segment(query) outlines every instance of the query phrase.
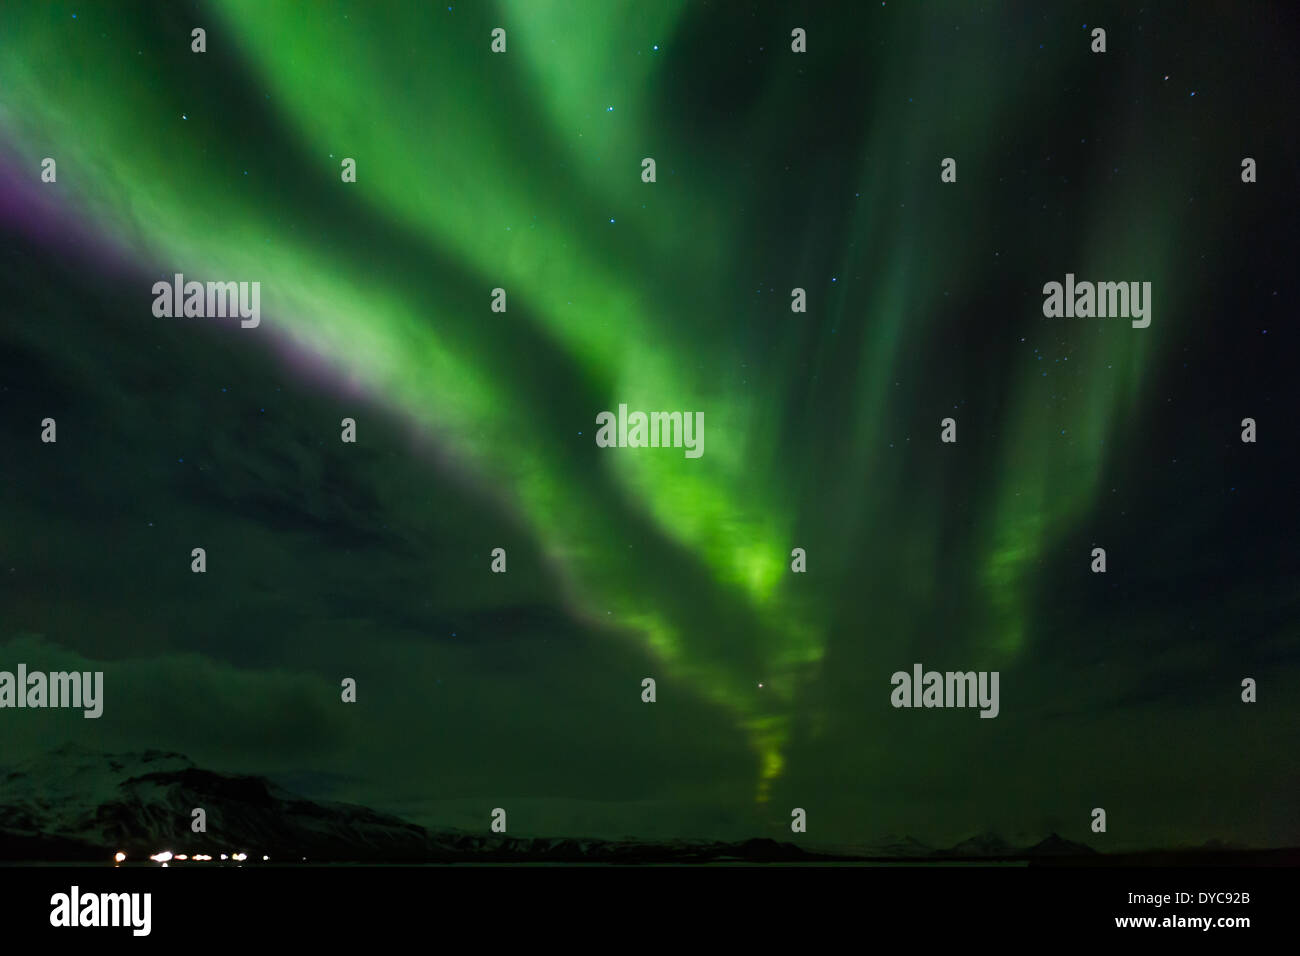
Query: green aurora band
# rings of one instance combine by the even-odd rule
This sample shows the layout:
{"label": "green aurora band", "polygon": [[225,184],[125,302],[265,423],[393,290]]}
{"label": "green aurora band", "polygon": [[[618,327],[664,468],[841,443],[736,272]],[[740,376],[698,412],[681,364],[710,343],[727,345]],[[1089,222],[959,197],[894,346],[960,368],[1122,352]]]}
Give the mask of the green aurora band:
{"label": "green aurora band", "polygon": [[[2,13],[0,132],[25,165],[57,157],[59,197],[149,275],[261,281],[264,332],[323,359],[411,420],[522,518],[542,544],[574,615],[653,648],[664,674],[728,712],[753,742],[759,803],[781,776],[797,711],[815,716],[816,701],[804,700],[863,566],[891,586],[900,604],[924,610],[937,598],[930,574],[954,534],[931,504],[964,489],[942,466],[937,426],[959,395],[918,386],[917,370],[985,280],[987,257],[965,253],[954,237],[979,231],[1000,214],[994,195],[966,198],[947,232],[908,221],[909,208],[936,203],[938,157],[960,151],[963,185],[1002,169],[984,130],[1014,125],[1038,95],[981,67],[986,54],[916,29],[880,36],[816,36],[816,48],[841,61],[856,43],[878,57],[855,83],[863,129],[854,155],[827,161],[860,195],[829,199],[817,184],[779,183],[748,160],[799,140],[806,67],[775,38],[760,85],[708,136],[673,126],[669,64],[675,42],[701,44],[684,2],[583,4],[519,0],[489,7],[328,3],[215,2],[204,56],[191,55],[186,24],[82,6],[7,3]],[[973,468],[1008,479],[970,484],[972,522],[957,534],[974,567],[962,644],[990,666],[1011,661],[1030,639],[1031,570],[1068,535],[1099,493],[1098,477],[1126,440],[1125,410],[1139,401],[1150,355],[1174,344],[1162,326],[1188,288],[1169,280],[1169,251],[1179,229],[1178,182],[1117,186],[1095,204],[1093,221],[1073,224],[1079,255],[1025,281],[1024,322],[1038,315],[1040,283],[1065,275],[1153,281],[1155,322],[1142,334],[1102,320],[1078,327],[1069,355],[1069,438],[1059,437],[1061,384],[1032,363],[1002,388],[996,435],[988,440],[958,411],[961,443],[989,443]],[[704,410],[706,453],[595,451],[594,414],[624,401],[631,408]],[[927,623],[895,613],[878,621],[894,648],[919,644]],[[754,248],[767,215],[785,217],[793,257]],[[808,287],[811,312],[826,311],[834,336],[788,311],[788,289]],[[943,106],[927,124],[887,89]],[[1116,242],[1116,222],[1137,207],[1156,210]],[[887,527],[892,551],[862,555],[863,544]],[[809,548],[809,574],[789,574],[790,550]],[[529,366],[533,361],[570,385],[562,396]],[[489,53],[490,30],[508,29],[508,53]],[[358,183],[338,181],[343,156],[357,159]],[[642,157],[658,160],[658,183],[640,182]],[[508,292],[508,313],[489,312],[490,289]],[[829,208],[849,207],[824,233]],[[888,446],[908,440],[913,462]],[[925,432],[899,424],[914,411]]]}

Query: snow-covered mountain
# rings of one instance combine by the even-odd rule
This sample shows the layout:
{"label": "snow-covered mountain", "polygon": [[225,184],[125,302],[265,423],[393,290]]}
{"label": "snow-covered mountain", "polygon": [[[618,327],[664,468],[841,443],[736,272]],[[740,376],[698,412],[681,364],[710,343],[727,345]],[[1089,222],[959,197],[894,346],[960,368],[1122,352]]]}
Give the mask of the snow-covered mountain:
{"label": "snow-covered mountain", "polygon": [[[318,803],[296,796],[259,777],[215,773],[197,767],[185,755],[155,751],[133,754],[100,754],[71,745],[26,762],[0,769],[0,859],[99,859],[121,850],[134,861],[164,850],[176,853],[246,853],[259,859],[265,854],[279,860],[324,859],[420,859],[428,856],[425,830],[394,817],[353,805]],[[206,833],[191,832],[192,810],[202,808],[206,814]]]}
{"label": "snow-covered mountain", "polygon": [[[271,862],[561,862],[639,863],[781,862],[869,859],[1023,859],[1044,856],[1082,856],[1094,851],[1052,835],[1032,848],[1014,848],[993,834],[981,834],[947,849],[933,849],[908,836],[886,838],[879,845],[840,852],[818,852],[770,839],[753,839],[738,843],[695,841],[650,842],[560,838],[533,838],[458,831],[430,831],[394,816],[356,805],[309,800],[257,776],[218,773],[200,768],[182,754],[154,751],[132,754],[102,754],[69,744],[44,756],[0,769],[0,861],[107,861],[119,850],[136,863],[164,850],[176,854],[246,854],[252,863],[269,855]],[[191,832],[192,811],[199,807],[206,812],[206,833]]]}
{"label": "snow-covered mountain", "polygon": [[[107,860],[120,850],[131,861],[142,861],[163,851],[187,856],[245,853],[253,863],[269,855],[271,862],[431,862],[580,861],[603,862],[705,862],[735,860],[800,860],[814,857],[798,847],[769,840],[752,840],[741,843],[646,843],[581,839],[543,839],[454,831],[432,832],[394,816],[356,805],[308,800],[259,777],[218,773],[202,769],[182,754],[152,751],[136,754],[101,754],[71,745],[27,762],[0,768],[0,860]],[[199,807],[206,812],[206,833],[191,832],[192,811]]]}

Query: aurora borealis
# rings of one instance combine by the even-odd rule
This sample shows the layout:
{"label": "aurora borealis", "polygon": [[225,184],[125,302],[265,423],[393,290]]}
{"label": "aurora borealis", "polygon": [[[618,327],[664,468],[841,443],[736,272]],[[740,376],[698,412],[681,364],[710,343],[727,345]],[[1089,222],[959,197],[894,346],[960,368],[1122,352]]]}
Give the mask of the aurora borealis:
{"label": "aurora borealis", "polygon": [[[8,753],[38,753],[64,738],[100,748],[180,750],[205,766],[266,774],[309,793],[384,808],[427,826],[484,828],[491,807],[509,806],[513,830],[541,834],[789,838],[790,807],[808,808],[808,844],[857,845],[904,833],[937,845],[989,830],[1034,840],[1051,831],[1107,850],[1229,841],[1267,848],[1300,841],[1297,586],[1293,73],[1281,5],[1230,14],[1088,6],[739,3],[288,3],[230,0],[203,4],[6,4],[0,12],[0,197],[5,292],[0,337],[0,662],[105,670],[105,717],[4,713]],[[1001,714],[891,709],[889,675],[914,664],[1001,672]],[[1043,317],[1042,285],[1068,274],[1152,283],[1153,322]],[[261,282],[261,325],[152,315],[150,287],[173,276]],[[706,452],[596,447],[596,415],[620,407],[703,411]],[[1088,811],[1103,805],[1112,819],[1105,836],[1088,832]],[[1091,16],[1109,31],[1105,55],[1089,52]],[[358,704],[339,703],[339,679],[357,678]],[[1244,416],[1259,420],[1258,444],[1238,440]],[[1259,161],[1259,182],[1240,182],[1242,156]],[[38,441],[45,416],[58,419],[58,444]],[[1241,678],[1259,681],[1259,703],[1241,703]],[[339,443],[341,418],[357,420],[357,444]],[[808,53],[790,52],[791,28],[807,29]],[[1095,546],[1108,551],[1106,575],[1088,572]],[[207,549],[207,573],[189,573],[194,546]],[[495,547],[510,555],[507,574],[488,570]],[[957,182],[940,182],[942,158],[957,158]],[[791,289],[807,290],[807,313],[790,312]],[[952,416],[958,442],[940,443],[940,420]],[[57,182],[40,181],[42,158],[57,159]],[[791,549],[807,551],[807,573],[791,573]],[[206,29],[207,52],[191,52],[191,28]],[[508,31],[506,53],[489,50],[494,27]]]}

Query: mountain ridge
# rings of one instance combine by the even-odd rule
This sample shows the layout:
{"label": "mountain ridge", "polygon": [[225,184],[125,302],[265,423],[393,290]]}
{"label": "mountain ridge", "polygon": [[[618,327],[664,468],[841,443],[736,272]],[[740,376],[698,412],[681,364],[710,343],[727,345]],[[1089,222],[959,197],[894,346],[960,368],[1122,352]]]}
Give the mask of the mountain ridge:
{"label": "mountain ridge", "polygon": [[[69,744],[44,755],[0,769],[0,861],[89,861],[110,859],[119,851],[135,863],[161,852],[218,855],[243,853],[256,863],[268,856],[272,862],[442,863],[465,862],[723,863],[786,862],[1097,861],[1116,858],[1052,833],[1033,845],[1018,848],[989,830],[946,848],[931,847],[909,835],[885,837],[880,843],[847,849],[809,848],[760,836],[737,842],[697,840],[651,841],[566,837],[534,837],[428,829],[394,815],[355,804],[321,801],[298,795],[261,776],[204,770],[183,754],[159,750],[130,753],[99,753]],[[190,828],[194,808],[205,810],[207,832],[194,834]],[[1232,848],[1197,848],[1206,855]]]}

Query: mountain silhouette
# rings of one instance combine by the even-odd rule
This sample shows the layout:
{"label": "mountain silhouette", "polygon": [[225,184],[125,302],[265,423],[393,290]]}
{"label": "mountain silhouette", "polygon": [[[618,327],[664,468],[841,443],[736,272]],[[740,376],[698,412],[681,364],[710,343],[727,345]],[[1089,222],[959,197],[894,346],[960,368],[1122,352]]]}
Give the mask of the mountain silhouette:
{"label": "mountain silhouette", "polygon": [[[254,864],[269,856],[271,862],[581,862],[758,862],[816,860],[819,856],[789,843],[754,838],[740,843],[673,841],[662,843],[565,838],[533,838],[452,830],[433,832],[392,815],[351,804],[315,801],[296,795],[259,776],[219,773],[199,768],[183,754],[154,751],[132,754],[101,754],[71,744],[32,760],[0,770],[0,861],[103,861],[122,851],[134,863],[159,853],[221,855],[246,854]],[[206,813],[206,832],[196,833],[190,829],[196,807]]]}
{"label": "mountain silhouette", "polygon": [[[222,855],[246,854],[248,863],[351,862],[387,863],[530,862],[553,863],[730,863],[894,861],[913,863],[1021,861],[1039,865],[1141,865],[1149,863],[1252,862],[1295,864],[1297,850],[1253,851],[1212,842],[1201,847],[1105,854],[1052,833],[1029,847],[1016,847],[989,830],[946,848],[933,848],[909,835],[886,837],[874,844],[847,849],[811,848],[764,837],[735,842],[695,840],[645,841],[566,837],[527,837],[452,829],[430,830],[391,814],[353,804],[312,800],[259,776],[216,772],[198,767],[183,754],[153,750],[136,753],[101,753],[72,744],[0,770],[0,862],[108,862],[119,851],[132,863],[144,862],[157,853]],[[206,812],[206,832],[191,831],[196,807]]]}

